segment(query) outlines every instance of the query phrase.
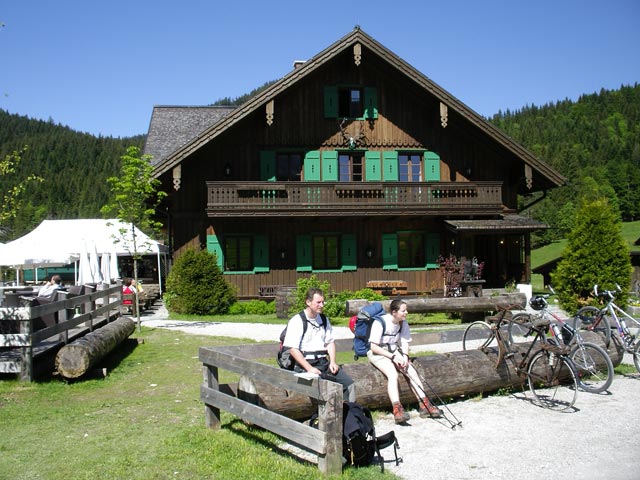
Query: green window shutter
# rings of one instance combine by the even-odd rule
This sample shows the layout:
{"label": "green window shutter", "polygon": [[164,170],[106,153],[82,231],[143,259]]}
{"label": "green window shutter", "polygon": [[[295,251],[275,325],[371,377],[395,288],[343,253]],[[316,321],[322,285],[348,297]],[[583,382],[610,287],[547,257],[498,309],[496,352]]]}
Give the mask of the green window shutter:
{"label": "green window shutter", "polygon": [[365,87],[364,92],[364,105],[365,109],[364,112],[364,118],[368,120],[378,119],[377,98],[377,89],[374,87]]}
{"label": "green window shutter", "polygon": [[398,261],[397,238],[397,234],[393,233],[389,233],[387,234],[383,234],[382,241],[382,248],[383,270],[387,270],[398,269]]}
{"label": "green window shutter", "polygon": [[312,240],[310,235],[300,235],[296,237],[296,255],[297,271],[312,271]]}
{"label": "green window shutter", "polygon": [[275,151],[260,151],[260,181],[276,181],[276,160]]}
{"label": "green window shutter", "polygon": [[268,240],[265,235],[258,235],[253,237],[253,264],[254,268],[253,271],[254,273],[265,272],[269,272],[269,251]]}
{"label": "green window shutter", "polygon": [[383,151],[383,179],[386,181],[399,181],[398,162],[398,151]]}
{"label": "green window shutter", "polygon": [[355,234],[343,234],[341,238],[342,271],[353,271],[357,269],[356,241]]}
{"label": "green window shutter", "polygon": [[439,233],[430,232],[425,235],[425,252],[426,268],[438,268],[437,260],[440,254],[440,237]]}
{"label": "green window shutter", "polygon": [[306,153],[304,161],[304,181],[320,181],[320,151],[310,151]]}
{"label": "green window shutter", "polygon": [[322,181],[337,182],[338,180],[338,151],[322,151]]}
{"label": "green window shutter", "polygon": [[324,118],[338,118],[338,88],[335,86],[324,86]]}
{"label": "green window shutter", "polygon": [[365,154],[366,181],[382,181],[381,168],[381,153],[376,151],[366,151]]}
{"label": "green window shutter", "polygon": [[207,251],[216,255],[217,259],[217,264],[221,271],[224,271],[224,256],[222,248],[220,243],[216,235],[207,235]]}
{"label": "green window shutter", "polygon": [[434,152],[429,151],[424,153],[425,181],[440,181],[440,158],[438,154]]}

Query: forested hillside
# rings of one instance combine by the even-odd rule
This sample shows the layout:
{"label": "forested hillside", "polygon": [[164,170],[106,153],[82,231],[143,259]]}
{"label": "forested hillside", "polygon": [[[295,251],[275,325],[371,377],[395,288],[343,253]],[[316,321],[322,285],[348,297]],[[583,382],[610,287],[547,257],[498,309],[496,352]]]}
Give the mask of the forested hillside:
{"label": "forested hillside", "polygon": [[497,113],[490,121],[568,178],[569,186],[551,191],[548,197],[531,209],[531,216],[549,224],[552,228],[534,238],[534,247],[565,236],[572,225],[579,199],[596,195],[605,195],[618,211],[623,221],[640,220],[640,86],[636,84],[613,91],[602,90],[598,94],[584,95],[575,102],[565,100],[539,107],[531,106],[516,112]]}
{"label": "forested hillside", "polygon": [[[24,203],[16,219],[3,226],[6,236],[1,241],[11,240],[28,232],[45,219],[100,218],[100,209],[108,200],[109,193],[106,177],[118,175],[120,158],[125,152],[128,145],[143,146],[144,136],[125,138],[100,137],[78,132],[52,122],[30,119],[24,116],[12,115],[0,109],[0,155],[4,156],[13,151],[20,151],[26,146],[16,175],[25,176],[30,173],[36,173],[45,180],[41,183],[30,185]],[[4,191],[8,179],[0,177],[0,191]]]}
{"label": "forested hillside", "polygon": [[[558,238],[563,238],[571,227],[579,199],[584,196],[606,195],[618,210],[622,219],[626,221],[640,220],[640,86],[636,84],[611,91],[603,90],[597,94],[584,95],[575,102],[565,100],[539,107],[533,105],[514,112],[500,112],[489,120],[568,178],[570,185],[553,191],[527,213],[548,223],[552,228],[534,237],[534,247]],[[98,137],[74,131],[65,126],[11,114],[0,109],[0,156],[27,146],[18,174],[38,173],[45,181],[31,187],[24,206],[16,220],[5,226],[9,234],[0,241],[7,241],[22,235],[34,228],[44,219],[56,219],[100,217],[100,209],[108,200],[107,177],[119,174],[119,159],[130,145],[143,146],[144,135],[127,138]],[[224,99],[216,103],[236,103],[247,100],[269,83],[236,100]],[[5,185],[6,179],[0,178],[0,192]],[[524,199],[523,203],[530,204],[532,199]]]}

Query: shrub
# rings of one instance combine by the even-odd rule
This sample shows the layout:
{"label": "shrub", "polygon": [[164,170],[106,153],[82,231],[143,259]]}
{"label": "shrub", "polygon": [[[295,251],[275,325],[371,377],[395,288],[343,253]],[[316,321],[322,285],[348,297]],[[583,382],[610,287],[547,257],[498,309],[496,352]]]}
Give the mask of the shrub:
{"label": "shrub", "polygon": [[596,283],[602,289],[615,289],[615,284],[620,284],[624,289],[617,298],[618,305],[626,305],[632,270],[628,248],[621,234],[621,223],[606,199],[583,202],[576,216],[574,227],[568,237],[568,241],[561,259],[551,277],[561,305],[571,314],[589,301],[589,295]]}
{"label": "shrub", "polygon": [[234,288],[224,280],[223,274],[217,264],[216,256],[204,250],[197,252],[190,248],[177,258],[167,278],[166,287],[166,292],[163,298],[169,312],[184,314],[207,315],[226,314],[231,306],[236,300]]}
{"label": "shrub", "polygon": [[263,315],[275,314],[276,311],[275,306],[275,301],[267,302],[263,300],[250,300],[252,301],[238,302],[232,304],[228,313],[232,315],[242,315],[246,314]]}
{"label": "shrub", "polygon": [[368,288],[363,289],[353,292],[346,290],[339,293],[335,293],[331,291],[331,287],[329,281],[321,281],[315,275],[297,280],[296,289],[292,295],[294,299],[289,312],[291,316],[295,315],[306,307],[305,299],[308,288],[318,288],[322,289],[325,295],[325,305],[322,312],[330,318],[341,317],[345,317],[345,311],[346,301],[352,299],[363,299],[371,301],[376,300],[384,300],[386,297]]}

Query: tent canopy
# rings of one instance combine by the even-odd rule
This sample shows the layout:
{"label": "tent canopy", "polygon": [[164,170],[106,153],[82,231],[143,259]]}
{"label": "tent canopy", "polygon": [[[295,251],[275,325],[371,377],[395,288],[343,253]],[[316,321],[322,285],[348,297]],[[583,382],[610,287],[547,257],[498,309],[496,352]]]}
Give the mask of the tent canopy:
{"label": "tent canopy", "polygon": [[98,255],[106,254],[124,256],[159,254],[168,252],[167,247],[152,239],[136,227],[135,231],[137,252],[134,252],[131,225],[123,223],[116,219],[73,219],[71,220],[45,220],[33,231],[11,242],[0,246],[0,265],[18,268],[35,268],[61,266],[73,263],[79,259],[83,250],[94,244]]}

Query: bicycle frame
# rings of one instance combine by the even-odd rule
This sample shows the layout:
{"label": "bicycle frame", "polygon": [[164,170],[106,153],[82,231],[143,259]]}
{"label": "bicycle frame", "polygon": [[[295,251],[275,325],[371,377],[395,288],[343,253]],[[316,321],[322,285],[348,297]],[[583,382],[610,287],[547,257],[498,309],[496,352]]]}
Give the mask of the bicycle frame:
{"label": "bicycle frame", "polygon": [[[615,304],[612,292],[606,291],[605,293],[608,298],[607,304],[601,309],[601,312],[607,311],[614,320],[616,324],[616,328],[625,346],[630,348],[634,343],[637,337],[631,333],[625,319],[629,319],[635,324],[640,324],[640,322]],[[617,315],[621,313],[621,318]]]}

